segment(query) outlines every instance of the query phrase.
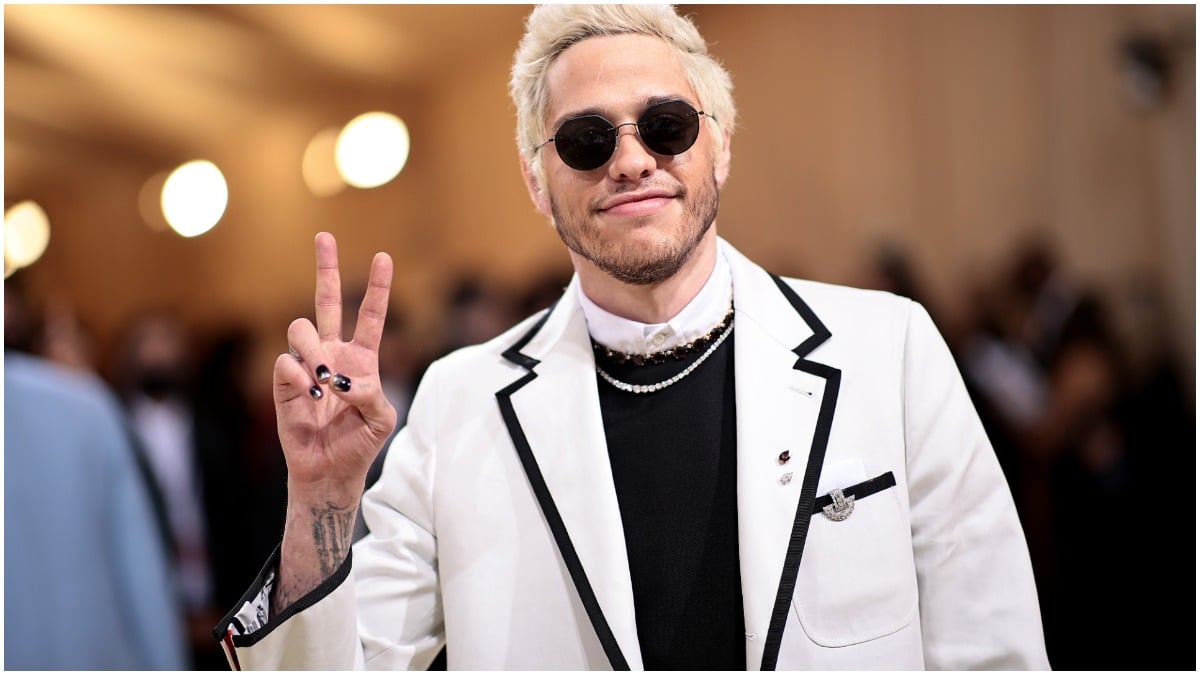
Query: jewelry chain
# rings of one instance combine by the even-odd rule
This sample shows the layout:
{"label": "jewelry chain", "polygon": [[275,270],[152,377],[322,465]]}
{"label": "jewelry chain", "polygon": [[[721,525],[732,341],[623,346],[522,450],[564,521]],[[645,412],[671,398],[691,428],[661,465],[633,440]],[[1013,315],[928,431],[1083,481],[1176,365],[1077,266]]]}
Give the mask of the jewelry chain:
{"label": "jewelry chain", "polygon": [[596,355],[603,355],[609,359],[613,359],[622,364],[632,361],[639,366],[652,363],[657,364],[666,363],[669,358],[681,360],[694,353],[700,353],[720,332],[724,331],[733,320],[734,310],[731,304],[729,311],[722,320],[707,333],[686,344],[679,345],[670,349],[646,354],[629,354],[613,350],[598,343],[593,338],[592,342]]}
{"label": "jewelry chain", "polygon": [[674,384],[686,377],[711,356],[733,330],[733,322],[731,321],[728,326],[711,346],[694,362],[681,372],[666,380],[651,385],[640,385],[627,383],[616,379],[606,372],[598,364],[596,367],[597,373],[607,382],[616,388],[627,393],[641,394],[657,392]]}

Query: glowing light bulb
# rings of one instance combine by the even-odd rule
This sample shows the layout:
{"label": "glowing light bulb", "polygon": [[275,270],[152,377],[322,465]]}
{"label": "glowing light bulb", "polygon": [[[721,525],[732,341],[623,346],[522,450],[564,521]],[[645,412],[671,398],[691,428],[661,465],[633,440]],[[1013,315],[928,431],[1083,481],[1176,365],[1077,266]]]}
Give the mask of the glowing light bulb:
{"label": "glowing light bulb", "polygon": [[369,112],[355,118],[346,125],[338,136],[335,155],[338,171],[347,183],[355,187],[366,188],[378,187],[393,179],[402,169],[406,163],[410,147],[410,137],[405,123],[394,115],[383,112]]}
{"label": "glowing light bulb", "polygon": [[196,160],[180,165],[164,182],[161,199],[162,210],[168,224],[179,234],[185,237],[194,237],[209,231],[222,217],[228,201],[228,188],[223,174],[213,163],[205,160]]}

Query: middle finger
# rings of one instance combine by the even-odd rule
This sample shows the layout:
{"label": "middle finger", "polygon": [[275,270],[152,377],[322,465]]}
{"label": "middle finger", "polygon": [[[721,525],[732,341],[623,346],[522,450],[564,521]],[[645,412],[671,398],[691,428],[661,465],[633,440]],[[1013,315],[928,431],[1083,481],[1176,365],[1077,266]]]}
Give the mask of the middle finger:
{"label": "middle finger", "polygon": [[338,263],[336,241],[331,234],[323,232],[317,235],[315,242],[317,265],[317,272],[315,302],[315,310],[317,332],[321,341],[340,340],[342,323],[342,296]]}

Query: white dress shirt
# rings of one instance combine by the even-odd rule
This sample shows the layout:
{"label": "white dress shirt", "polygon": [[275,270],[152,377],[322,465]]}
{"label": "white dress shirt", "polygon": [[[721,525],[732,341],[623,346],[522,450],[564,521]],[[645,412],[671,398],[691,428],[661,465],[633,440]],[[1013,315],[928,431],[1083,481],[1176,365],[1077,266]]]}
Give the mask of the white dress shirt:
{"label": "white dress shirt", "polygon": [[722,321],[730,308],[732,300],[732,279],[728,263],[723,253],[718,253],[713,271],[699,293],[677,314],[665,323],[648,324],[620,317],[596,305],[579,286],[579,297],[590,335],[597,342],[613,350],[629,354],[649,354],[670,349],[690,342],[706,334]]}

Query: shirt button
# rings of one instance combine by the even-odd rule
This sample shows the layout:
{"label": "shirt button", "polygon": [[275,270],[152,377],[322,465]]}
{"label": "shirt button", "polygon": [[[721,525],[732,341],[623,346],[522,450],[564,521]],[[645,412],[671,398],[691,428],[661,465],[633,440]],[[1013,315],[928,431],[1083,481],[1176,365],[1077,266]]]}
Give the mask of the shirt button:
{"label": "shirt button", "polygon": [[653,342],[657,345],[661,345],[665,340],[665,336],[660,333],[653,338]]}

